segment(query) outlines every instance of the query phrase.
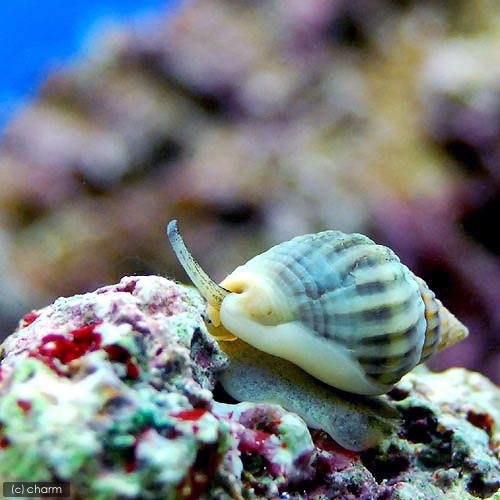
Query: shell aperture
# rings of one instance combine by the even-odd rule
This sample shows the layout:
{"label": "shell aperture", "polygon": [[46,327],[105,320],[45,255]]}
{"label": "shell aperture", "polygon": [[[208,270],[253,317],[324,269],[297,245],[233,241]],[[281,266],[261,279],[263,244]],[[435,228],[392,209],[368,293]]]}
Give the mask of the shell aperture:
{"label": "shell aperture", "polygon": [[346,234],[332,230],[300,236],[275,246],[238,267],[219,285],[229,292],[218,305],[222,325],[232,334],[260,350],[290,361],[323,382],[348,392],[367,395],[387,392],[405,374],[437,351],[467,336],[467,330],[435,297],[424,282],[403,265],[393,251],[360,234]]}

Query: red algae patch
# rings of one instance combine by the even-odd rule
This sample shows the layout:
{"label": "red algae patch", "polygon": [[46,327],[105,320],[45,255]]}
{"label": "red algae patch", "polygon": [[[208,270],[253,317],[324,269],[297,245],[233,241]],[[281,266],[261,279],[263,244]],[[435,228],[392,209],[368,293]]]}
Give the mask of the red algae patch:
{"label": "red algae patch", "polygon": [[101,322],[91,325],[85,326],[69,332],[67,336],[55,334],[48,335],[42,338],[42,343],[34,353],[33,351],[30,355],[39,359],[59,374],[63,373],[58,366],[59,364],[66,365],[72,361],[90,352],[100,349],[101,345],[101,337],[99,333],[95,333],[95,329]]}
{"label": "red algae patch", "polygon": [[170,415],[173,417],[188,421],[197,421],[207,413],[207,410],[203,409],[193,409],[189,410],[184,410],[180,412]]}
{"label": "red algae patch", "polygon": [[32,311],[24,316],[22,320],[22,327],[26,327],[30,325],[32,323],[38,318],[38,314],[34,311]]}

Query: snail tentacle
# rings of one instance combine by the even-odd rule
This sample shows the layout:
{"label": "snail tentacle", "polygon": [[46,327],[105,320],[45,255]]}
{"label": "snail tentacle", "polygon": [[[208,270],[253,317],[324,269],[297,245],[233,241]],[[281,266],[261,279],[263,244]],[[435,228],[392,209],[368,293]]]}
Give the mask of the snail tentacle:
{"label": "snail tentacle", "polygon": [[224,298],[231,292],[222,287],[212,280],[192,255],[187,248],[182,237],[179,232],[177,220],[171,220],[167,227],[167,235],[173,249],[179,261],[193,283],[202,295],[213,308],[219,309]]}

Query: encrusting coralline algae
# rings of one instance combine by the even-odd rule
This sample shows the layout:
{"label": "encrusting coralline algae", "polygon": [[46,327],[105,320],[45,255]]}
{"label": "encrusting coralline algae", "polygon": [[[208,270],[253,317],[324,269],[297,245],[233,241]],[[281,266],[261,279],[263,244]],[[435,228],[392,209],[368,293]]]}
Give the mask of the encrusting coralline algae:
{"label": "encrusting coralline algae", "polygon": [[50,306],[28,314],[2,346],[0,393],[0,480],[5,481],[70,481],[73,499],[222,499],[226,498],[355,499],[500,499],[500,390],[481,375],[458,369],[435,375],[422,368],[407,375],[385,399],[401,416],[400,426],[376,446],[360,453],[341,448],[324,431],[308,429],[302,418],[276,405],[245,402],[237,404],[226,396],[216,382],[231,362],[206,330],[202,317],[203,303],[195,290],[158,277],[125,277],[119,284],[102,288],[93,293],[60,299]]}

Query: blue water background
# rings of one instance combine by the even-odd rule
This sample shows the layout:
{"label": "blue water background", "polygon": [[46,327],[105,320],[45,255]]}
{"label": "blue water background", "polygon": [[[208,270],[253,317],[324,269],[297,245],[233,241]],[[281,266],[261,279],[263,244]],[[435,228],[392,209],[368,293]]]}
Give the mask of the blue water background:
{"label": "blue water background", "polygon": [[0,137],[7,122],[20,107],[25,102],[35,95],[40,84],[52,69],[62,67],[76,57],[83,57],[83,53],[90,40],[99,34],[111,23],[139,23],[156,12],[171,9],[183,2],[179,0],[60,0],[15,0],[11,1],[1,0],[0,13],[0,63],[1,67],[0,84]]}

